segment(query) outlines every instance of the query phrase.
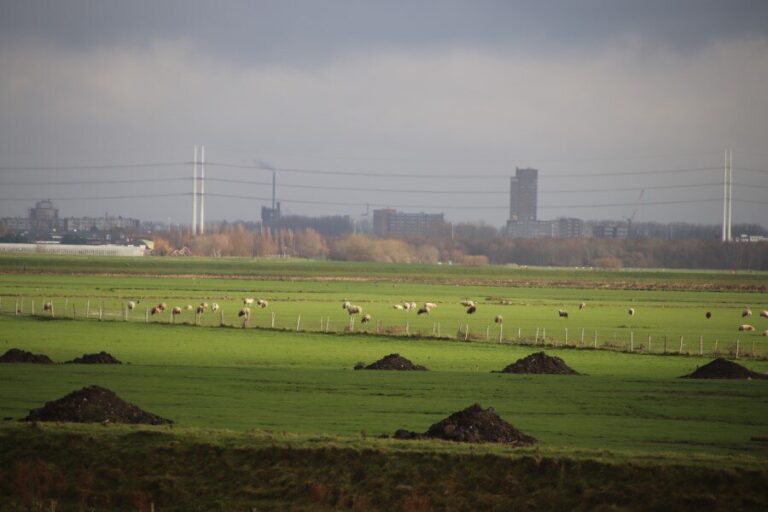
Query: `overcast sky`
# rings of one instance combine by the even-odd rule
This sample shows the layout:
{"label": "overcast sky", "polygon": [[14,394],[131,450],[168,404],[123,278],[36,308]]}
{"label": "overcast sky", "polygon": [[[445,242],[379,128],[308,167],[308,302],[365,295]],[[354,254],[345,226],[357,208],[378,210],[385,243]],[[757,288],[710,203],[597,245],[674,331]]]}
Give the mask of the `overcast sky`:
{"label": "overcast sky", "polygon": [[[574,217],[720,223],[722,184],[723,149],[734,148],[734,222],[768,222],[768,1],[382,1],[33,1],[0,1],[0,216],[23,215],[36,199],[52,198],[63,216],[108,214],[185,223],[191,221],[190,175],[194,144],[205,144],[208,181],[206,219],[257,220],[271,192],[271,173],[255,167],[277,167],[278,195],[285,213],[358,216],[385,204],[406,211],[444,212],[450,221],[483,221],[500,227],[508,219],[508,178],[518,166],[539,168],[539,218]],[[72,169],[66,167],[167,163],[159,167]],[[168,197],[123,198],[145,194]]]}

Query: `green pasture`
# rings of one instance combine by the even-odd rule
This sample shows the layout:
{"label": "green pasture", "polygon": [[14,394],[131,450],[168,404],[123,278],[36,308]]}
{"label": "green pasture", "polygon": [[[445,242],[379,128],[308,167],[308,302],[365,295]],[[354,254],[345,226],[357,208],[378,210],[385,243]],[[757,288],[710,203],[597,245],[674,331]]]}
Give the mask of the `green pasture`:
{"label": "green pasture", "polygon": [[[208,327],[69,320],[2,316],[0,320],[0,350],[15,347],[46,354],[59,363],[89,352],[105,350],[129,364],[118,366],[52,365],[0,365],[0,417],[21,418],[31,409],[88,384],[102,385],[146,409],[176,421],[179,428],[262,430],[321,436],[376,436],[404,428],[421,431],[445,416],[474,402],[493,407],[509,422],[539,439],[547,451],[592,456],[608,453],[633,460],[698,460],[708,463],[758,466],[766,462],[766,453],[750,442],[750,437],[768,433],[768,381],[696,381],[677,379],[710,359],[694,357],[638,355],[594,350],[548,349],[549,353],[561,356],[583,376],[516,376],[490,373],[534,351],[533,347],[452,341]],[[364,372],[351,370],[357,361],[370,362],[395,351],[432,370],[428,372]],[[768,361],[745,363],[755,371],[768,371]]]}
{"label": "green pasture", "polygon": [[[124,307],[128,300],[138,301],[138,307],[127,315],[128,322],[170,323],[172,306],[186,308],[174,322],[184,324],[243,326],[237,315],[244,297],[265,298],[271,303],[267,309],[253,308],[249,327],[273,327],[281,329],[340,332],[350,329],[350,318],[340,305],[346,298],[373,318],[367,326],[355,319],[353,330],[403,335],[432,336],[495,342],[533,342],[594,346],[618,349],[652,352],[681,352],[688,353],[735,354],[738,341],[740,355],[768,356],[768,338],[760,335],[768,328],[768,319],[759,317],[760,311],[768,308],[768,294],[744,291],[679,291],[646,289],[580,288],[554,286],[470,285],[390,281],[362,281],[349,279],[281,280],[206,277],[199,275],[168,277],[42,274],[0,274],[0,313],[11,314],[18,308],[25,314],[49,315],[41,310],[43,302],[53,301],[55,316],[98,319],[100,310],[102,320],[126,320]],[[394,309],[393,305],[405,301],[439,304],[428,316]],[[221,313],[208,312],[197,319],[193,309],[202,302],[220,304]],[[147,308],[164,301],[169,307],[163,315],[147,316]],[[469,316],[459,302],[468,298],[478,302],[478,311]],[[744,322],[755,326],[755,332],[740,332],[737,327]],[[740,316],[745,305],[751,308],[754,316],[745,319]],[[503,327],[493,322],[496,314],[504,317]],[[560,309],[568,311],[568,319],[557,316]],[[578,305],[584,301],[588,306],[580,312]],[[637,311],[633,317],[627,313],[630,307]],[[713,318],[704,318],[708,310]]]}

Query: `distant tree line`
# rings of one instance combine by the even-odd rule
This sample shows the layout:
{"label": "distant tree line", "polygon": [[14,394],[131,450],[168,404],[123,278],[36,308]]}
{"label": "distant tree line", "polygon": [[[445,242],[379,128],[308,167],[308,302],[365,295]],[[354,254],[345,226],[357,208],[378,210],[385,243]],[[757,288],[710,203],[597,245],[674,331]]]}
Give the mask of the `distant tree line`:
{"label": "distant tree line", "polygon": [[[611,268],[671,268],[768,270],[768,242],[723,243],[716,239],[670,239],[660,236],[619,240],[586,238],[562,239],[553,238],[523,239],[505,237],[491,226],[480,224],[457,224],[452,236],[421,237],[406,239],[381,239],[367,235],[355,234],[339,237],[324,237],[311,228],[294,230],[248,229],[244,224],[225,224],[213,232],[192,237],[188,231],[178,229],[154,236],[155,254],[167,255],[182,247],[187,247],[196,255],[219,257],[292,257],[346,261],[370,261],[400,263],[453,263],[467,265],[506,264]],[[705,233],[704,227],[699,232],[690,225],[679,226],[691,226],[689,233]]]}

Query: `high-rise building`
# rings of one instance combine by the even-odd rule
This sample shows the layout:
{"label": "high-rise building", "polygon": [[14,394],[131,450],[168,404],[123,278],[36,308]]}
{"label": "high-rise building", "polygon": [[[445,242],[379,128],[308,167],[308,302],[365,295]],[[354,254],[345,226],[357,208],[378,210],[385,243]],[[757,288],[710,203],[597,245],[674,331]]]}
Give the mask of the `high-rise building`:
{"label": "high-rise building", "polygon": [[376,235],[382,237],[441,235],[446,233],[448,226],[444,219],[444,214],[411,213],[399,212],[393,209],[379,209],[373,211],[373,230]]}
{"label": "high-rise building", "polygon": [[516,168],[516,176],[510,178],[510,209],[509,220],[513,222],[524,222],[537,220],[537,192],[538,170],[530,168]]}

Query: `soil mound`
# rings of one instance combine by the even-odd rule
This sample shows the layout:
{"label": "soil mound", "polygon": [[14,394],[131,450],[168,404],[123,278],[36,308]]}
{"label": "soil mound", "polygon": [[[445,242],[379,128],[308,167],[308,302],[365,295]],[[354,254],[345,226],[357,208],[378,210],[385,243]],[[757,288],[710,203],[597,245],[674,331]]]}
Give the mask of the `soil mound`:
{"label": "soil mound", "polygon": [[578,373],[567,365],[562,358],[554,356],[549,356],[544,352],[538,352],[525,357],[505,367],[500,373],[529,374],[549,374],[578,375]]}
{"label": "soil mound", "polygon": [[367,366],[356,365],[355,369],[372,370],[404,370],[427,371],[426,367],[420,365],[416,365],[406,358],[403,357],[396,353],[387,356]]}
{"label": "soil mound", "polygon": [[44,407],[31,410],[29,415],[21,421],[54,421],[84,423],[108,422],[115,423],[147,424],[156,425],[172,423],[172,421],[144,411],[136,406],[121,399],[114,392],[98,386],[92,385],[73,392],[60,399],[46,403]]}
{"label": "soil mound", "polygon": [[53,361],[45,355],[39,354],[35,354],[16,348],[12,348],[0,357],[0,363],[25,363],[48,364],[53,364]]}
{"label": "soil mound", "polygon": [[688,375],[683,376],[682,378],[706,379],[768,379],[768,375],[754,372],[739,364],[722,358],[718,358],[703,366],[698,367],[695,371]]}
{"label": "soil mound", "polygon": [[85,354],[81,357],[76,358],[70,361],[67,361],[67,364],[123,364],[119,360],[115,358],[110,354],[104,351],[100,351],[102,352],[91,354]]}
{"label": "soil mound", "polygon": [[537,443],[536,439],[521,432],[497,415],[493,408],[484,409],[478,404],[474,404],[469,407],[453,414],[441,421],[432,425],[424,434],[420,434],[401,429],[396,432],[394,437],[400,439],[441,439],[457,442],[480,443],[502,443],[522,446]]}

